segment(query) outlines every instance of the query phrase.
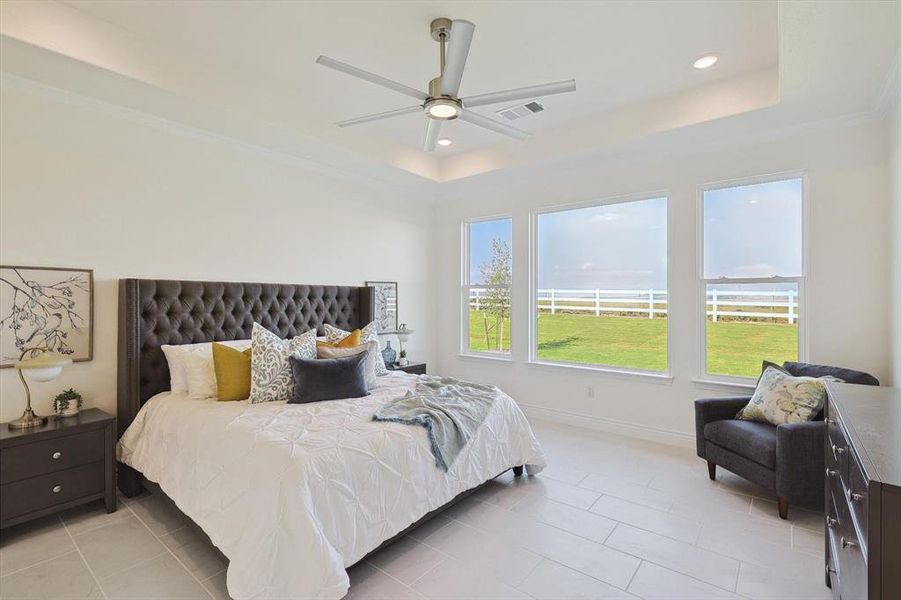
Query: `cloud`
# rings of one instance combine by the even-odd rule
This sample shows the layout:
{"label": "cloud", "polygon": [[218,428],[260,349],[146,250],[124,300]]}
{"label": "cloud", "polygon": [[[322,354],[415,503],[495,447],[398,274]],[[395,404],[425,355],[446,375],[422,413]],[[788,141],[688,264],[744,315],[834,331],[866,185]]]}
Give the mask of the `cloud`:
{"label": "cloud", "polygon": [[586,271],[590,270],[594,268],[594,263],[589,261],[587,261],[582,263],[580,267],[582,271]]}

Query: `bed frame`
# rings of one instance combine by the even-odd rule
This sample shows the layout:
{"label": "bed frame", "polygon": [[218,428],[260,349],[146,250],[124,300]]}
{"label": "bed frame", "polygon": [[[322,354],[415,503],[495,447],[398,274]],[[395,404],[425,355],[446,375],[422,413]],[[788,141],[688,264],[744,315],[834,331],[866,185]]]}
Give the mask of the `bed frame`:
{"label": "bed frame", "polygon": [[[132,422],[143,404],[153,396],[169,389],[170,374],[161,345],[249,339],[255,321],[285,339],[313,329],[322,336],[326,324],[348,330],[363,327],[374,319],[374,298],[372,288],[363,287],[292,284],[124,279],[119,281],[118,378],[117,426],[120,437]],[[122,463],[117,463],[118,487],[125,496],[132,497],[140,493],[145,484],[140,473]],[[448,503],[425,516],[399,535],[384,542],[381,548],[483,486],[487,482],[463,492]],[[522,474],[522,466],[511,467],[517,476]],[[145,485],[156,493],[162,493],[158,486]]]}

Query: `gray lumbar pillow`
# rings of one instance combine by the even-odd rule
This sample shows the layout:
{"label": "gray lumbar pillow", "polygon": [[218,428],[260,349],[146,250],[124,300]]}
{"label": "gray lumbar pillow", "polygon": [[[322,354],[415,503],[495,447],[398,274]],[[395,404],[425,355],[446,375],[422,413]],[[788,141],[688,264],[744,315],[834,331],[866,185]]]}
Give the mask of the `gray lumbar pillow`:
{"label": "gray lumbar pillow", "polygon": [[326,359],[308,359],[291,356],[289,360],[294,377],[294,395],[287,403],[305,403],[341,399],[362,397],[369,394],[365,373],[367,353],[363,352],[349,357]]}

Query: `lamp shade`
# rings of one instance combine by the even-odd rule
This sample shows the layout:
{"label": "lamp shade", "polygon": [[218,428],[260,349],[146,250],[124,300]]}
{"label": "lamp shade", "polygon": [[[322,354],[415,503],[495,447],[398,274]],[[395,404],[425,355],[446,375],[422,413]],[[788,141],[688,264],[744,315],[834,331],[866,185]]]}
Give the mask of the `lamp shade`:
{"label": "lamp shade", "polygon": [[64,366],[72,363],[71,359],[56,353],[50,352],[43,352],[32,358],[23,359],[15,363],[15,368],[21,370],[31,381],[42,382],[51,381],[60,375]]}
{"label": "lamp shade", "polygon": [[404,342],[408,341],[411,334],[413,334],[413,329],[400,329],[395,333],[399,341]]}

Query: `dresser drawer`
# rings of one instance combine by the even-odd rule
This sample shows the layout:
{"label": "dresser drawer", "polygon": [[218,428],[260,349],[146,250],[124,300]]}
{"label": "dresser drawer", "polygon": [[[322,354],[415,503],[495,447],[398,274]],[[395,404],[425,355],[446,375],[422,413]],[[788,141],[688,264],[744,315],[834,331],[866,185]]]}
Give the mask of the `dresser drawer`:
{"label": "dresser drawer", "polygon": [[838,419],[832,412],[827,409],[827,415],[826,419],[827,429],[827,448],[826,452],[827,464],[832,463],[839,471],[843,479],[847,482],[848,472],[848,465],[849,447],[848,442],[839,424]]}
{"label": "dresser drawer", "polygon": [[104,456],[104,429],[97,429],[6,448],[0,454],[0,485],[58,471],[103,460]]}
{"label": "dresser drawer", "polygon": [[867,479],[863,476],[863,472],[855,457],[851,456],[848,462],[849,475],[847,480],[846,499],[847,503],[850,508],[850,513],[859,534],[862,546],[866,546],[868,535],[868,506],[869,500]]}
{"label": "dresser drawer", "polygon": [[98,496],[104,494],[104,461],[94,463],[10,483],[0,486],[0,520],[12,519],[22,515],[88,496]]}

